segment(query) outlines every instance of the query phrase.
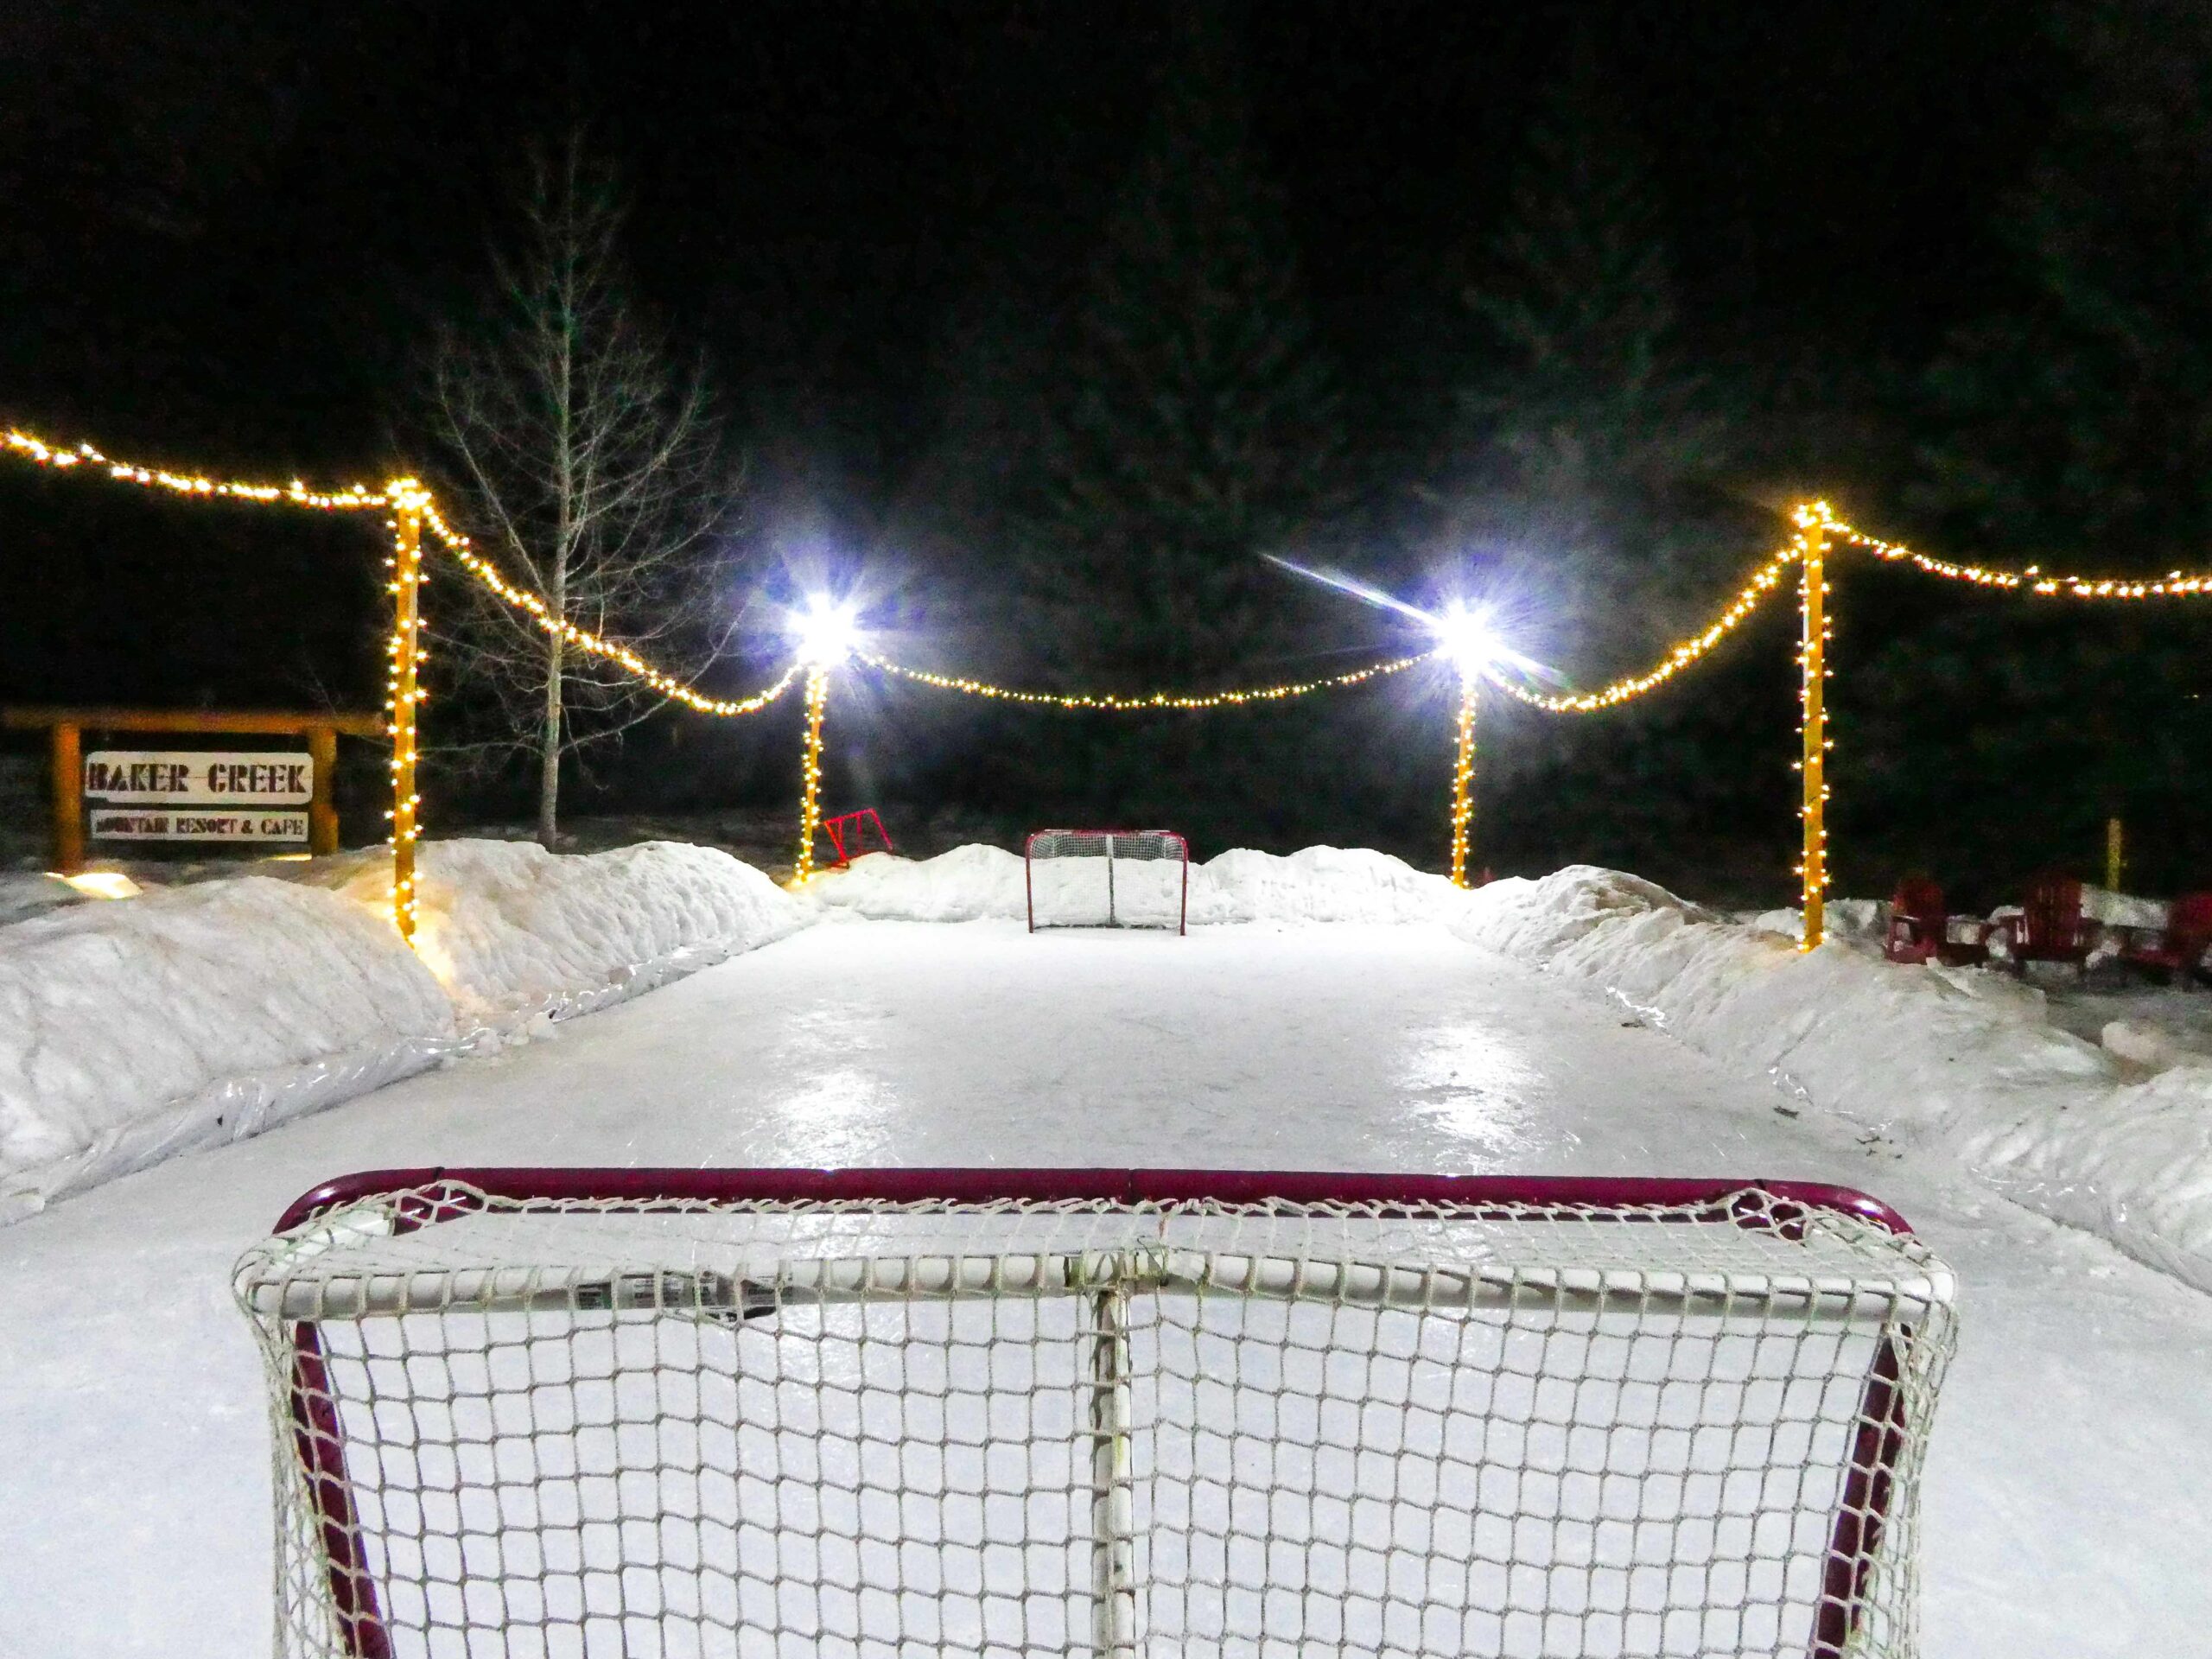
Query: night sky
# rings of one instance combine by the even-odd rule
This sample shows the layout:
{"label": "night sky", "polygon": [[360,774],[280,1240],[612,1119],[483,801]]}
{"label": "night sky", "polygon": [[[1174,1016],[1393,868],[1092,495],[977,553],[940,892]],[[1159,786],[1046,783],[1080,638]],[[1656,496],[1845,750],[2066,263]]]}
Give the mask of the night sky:
{"label": "night sky", "polygon": [[[1061,306],[1076,289],[1144,127],[1167,12],[1138,3],[301,6],[18,0],[0,18],[0,418],[152,460],[329,480],[377,479],[408,457],[409,365],[430,321],[467,298],[529,140],[582,124],[623,166],[636,200],[628,244],[638,287],[680,344],[701,353],[753,453],[751,531],[772,538],[790,526],[895,571],[902,516],[958,422],[995,308]],[[1650,158],[1675,265],[1683,339],[1700,359],[1770,381],[1833,387],[1840,423],[1881,401],[2010,275],[1999,207],[2030,165],[2061,72],[2020,0],[1585,5],[1275,0],[1243,8],[1241,52],[1266,163],[1283,193],[1322,343],[1338,365],[1355,435],[1392,435],[1429,389],[1431,333],[1501,207],[1536,92],[1585,30]],[[376,682],[375,537],[124,502],[10,467],[0,479],[0,573],[10,583],[0,700],[361,701]],[[1880,461],[1843,452],[1814,480],[1745,480],[1745,488],[1836,487],[1871,525],[1910,528],[1873,498]]]}
{"label": "night sky", "polygon": [[[709,355],[724,386],[807,416],[806,442],[841,480],[830,512],[879,511],[930,442],[933,358],[977,293],[1010,271],[1048,282],[1079,272],[1140,132],[1164,34],[1161,7],[1112,3],[535,7],[92,3],[15,4],[1,24],[0,175],[8,192],[0,385],[16,417],[267,467],[359,473],[387,453],[393,381],[422,323],[479,278],[489,232],[529,138],[583,120],[626,164],[637,199],[630,249],[645,293]],[[1997,198],[2018,181],[2049,112],[2038,92],[2051,71],[2018,3],[1484,5],[1365,3],[1252,5],[1242,32],[1257,122],[1293,216],[1317,312],[1362,399],[1383,405],[1455,259],[1497,213],[1535,87],[1557,67],[1573,29],[1588,27],[1654,162],[1670,222],[1687,329],[1706,351],[1730,358],[1819,362],[1921,355],[2003,270]]]}

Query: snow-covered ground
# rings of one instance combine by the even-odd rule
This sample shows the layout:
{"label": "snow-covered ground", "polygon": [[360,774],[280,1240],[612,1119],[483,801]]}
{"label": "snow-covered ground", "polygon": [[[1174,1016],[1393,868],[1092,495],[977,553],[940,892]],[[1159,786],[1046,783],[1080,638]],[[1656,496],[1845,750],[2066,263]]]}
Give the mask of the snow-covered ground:
{"label": "snow-covered ground", "polygon": [[[386,866],[378,853],[259,867],[306,893],[266,879],[214,880],[111,904],[81,904],[78,889],[41,877],[0,895],[30,920],[0,925],[0,1005],[15,1030],[0,1035],[0,1225],[61,1195],[200,1144],[248,1135],[464,1051],[523,1039],[826,918],[944,922],[1024,917],[1031,895],[1019,856],[977,844],[920,861],[874,855],[792,896],[719,849],[663,842],[565,857],[511,841],[454,841],[423,849],[418,950],[410,955],[385,925]],[[1503,880],[1471,895],[1373,851],[1315,848],[1286,857],[1230,850],[1187,872],[1190,923],[1448,921],[1472,939],[1622,999],[1711,1054],[1777,1077],[1804,1104],[1911,1151],[1959,1160],[2000,1190],[2212,1291],[2212,996],[2067,980],[2042,988],[1989,971],[1898,967],[1878,960],[1881,906],[1847,899],[1831,906],[1832,947],[1807,958],[1795,952],[1793,912],[1731,920],[1619,873],[1573,868],[1537,882]],[[1180,865],[1120,863],[1121,908],[1172,918],[1186,893]],[[1103,865],[1092,859],[1039,865],[1043,901],[1105,900]],[[2144,901],[2098,893],[2101,905],[2143,911]]]}
{"label": "snow-covered ground", "polygon": [[287,1116],[314,1109],[419,1069],[454,1046],[453,1011],[433,976],[396,941],[391,925],[337,896],[264,877],[250,877],[124,900],[73,906],[0,928],[0,1222],[35,1210],[54,1197],[213,1141],[246,1137]]}
{"label": "snow-covered ground", "polygon": [[380,852],[264,865],[257,874],[90,901],[69,884],[48,876],[19,879],[0,891],[0,1225],[60,1197],[200,1146],[247,1137],[474,1048],[530,1035],[548,1022],[615,1001],[783,936],[818,915],[817,907],[793,899],[749,866],[710,848],[653,842],[588,856],[556,856],[533,844],[454,841],[423,847],[419,868],[420,930],[410,952],[390,923],[388,857]]}
{"label": "snow-covered ground", "polygon": [[1836,1179],[1867,1188],[1900,1207],[1963,1277],[1964,1342],[1936,1427],[1928,1503],[1926,1651],[1935,1656],[2202,1653],[2211,1621],[2212,1300],[2109,1247],[1998,1198],[1932,1143],[1921,1154],[1823,1111],[1743,1064],[1721,1064],[1612,1002],[1555,949],[1547,975],[1433,925],[1249,924],[1161,934],[1025,934],[1015,923],[958,926],[862,923],[810,929],[531,1042],[460,1060],[329,1112],[121,1179],[0,1232],[0,1655],[245,1656],[268,1651],[268,1459],[257,1363],[227,1288],[231,1263],[300,1189],[347,1168],[434,1162],[798,1165],[1109,1164],[1736,1174]]}
{"label": "snow-covered ground", "polygon": [[1917,1158],[1959,1163],[1992,1186],[2055,1218],[2101,1234],[2141,1258],[2212,1293],[2212,1066],[2177,1052],[2157,1071],[2075,1035],[2050,1020],[2044,993],[1995,971],[1893,964],[1846,942],[1802,954],[1786,932],[1731,924],[1630,875],[1577,866],[1538,880],[1497,881],[1470,896],[1452,923],[1464,936],[1612,996],[1741,1071],[1770,1076],[1812,1111],[1840,1118],[1872,1139]]}
{"label": "snow-covered ground", "polygon": [[[1433,919],[1464,898],[1445,878],[1415,870],[1397,857],[1368,849],[1312,847],[1286,856],[1236,849],[1188,868],[1186,893],[1176,890],[1185,874],[1178,864],[1119,861],[1122,909],[1136,911],[1146,922],[1171,924],[1182,908],[1191,927],[1244,922],[1382,922]],[[935,922],[1027,918],[1031,904],[1021,855],[977,843],[918,861],[876,853],[817,878],[807,892],[825,906],[870,918]],[[1106,900],[1103,860],[1094,858],[1039,862],[1039,918],[1043,923],[1084,912],[1103,917]]]}

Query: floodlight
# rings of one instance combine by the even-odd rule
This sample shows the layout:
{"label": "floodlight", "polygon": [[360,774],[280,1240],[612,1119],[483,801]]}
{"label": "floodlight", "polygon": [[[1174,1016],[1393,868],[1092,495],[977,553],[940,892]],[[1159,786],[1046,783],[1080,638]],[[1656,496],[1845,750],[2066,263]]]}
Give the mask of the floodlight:
{"label": "floodlight", "polygon": [[802,664],[812,670],[827,670],[841,664],[852,655],[859,639],[852,607],[837,605],[818,594],[810,599],[806,611],[793,613],[792,625],[798,641],[798,657]]}
{"label": "floodlight", "polygon": [[1456,601],[1431,620],[1431,626],[1445,652],[1465,674],[1477,674],[1504,658],[1511,656],[1497,638],[1486,613]]}

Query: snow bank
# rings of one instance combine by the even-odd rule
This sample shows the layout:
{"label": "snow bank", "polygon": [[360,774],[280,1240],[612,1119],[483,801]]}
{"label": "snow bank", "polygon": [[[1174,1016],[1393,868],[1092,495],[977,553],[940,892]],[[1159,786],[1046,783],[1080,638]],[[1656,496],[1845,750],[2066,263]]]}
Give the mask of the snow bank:
{"label": "snow bank", "polygon": [[[1261,922],[1393,922],[1438,918],[1456,893],[1445,878],[1421,873],[1389,854],[1315,846],[1287,856],[1236,849],[1190,868],[1187,919],[1192,925]],[[845,870],[826,872],[809,886],[809,894],[824,904],[868,918],[939,922],[1027,918],[1023,860],[1014,853],[973,843],[927,860],[915,861],[885,854],[865,855]]]}
{"label": "snow bank", "polygon": [[247,877],[61,910],[0,929],[0,1222],[35,1211],[55,1198],[196,1147],[245,1136],[427,1065],[455,1044],[453,1009],[434,978],[384,924],[335,895],[264,877]]}
{"label": "snow bank", "polygon": [[2140,1258],[2212,1292],[2212,1067],[2181,1066],[2134,1084],[2111,1054],[2047,1023],[2040,993],[1990,973],[1892,964],[1839,943],[1804,954],[1777,931],[1728,924],[1645,880],[1590,867],[1571,867],[1539,880],[1504,880],[1464,896],[1453,926],[1467,938],[1610,992],[1658,1025],[1725,1061],[1767,1071],[1784,1086],[1904,1146],[1945,1147],[1998,1189],[2056,1218],[2101,1234]]}
{"label": "snow bank", "polygon": [[[817,919],[817,909],[784,892],[759,870],[716,849],[667,842],[647,842],[589,855],[552,854],[533,842],[456,839],[424,843],[418,851],[416,951],[448,992],[464,1023],[513,1028],[543,1016],[558,1019],[601,1007],[782,937]],[[388,868],[381,855],[362,855],[349,861],[333,861],[305,879],[333,882],[366,911],[382,912],[387,902]]]}
{"label": "snow bank", "polygon": [[991,918],[1023,919],[1027,916],[1024,861],[1020,855],[985,844],[969,844],[926,860],[916,861],[886,853],[863,855],[844,869],[824,871],[807,885],[808,895],[825,905],[871,919],[952,922]]}
{"label": "snow bank", "polygon": [[585,857],[553,855],[532,843],[454,841],[422,848],[418,950],[410,952],[389,924],[388,864],[380,852],[283,867],[283,874],[212,880],[114,902],[73,904],[0,928],[0,1223],[37,1211],[55,1198],[198,1147],[243,1137],[397,1079],[482,1039],[604,1006],[791,932],[819,915],[750,867],[714,849],[653,842]]}
{"label": "snow bank", "polygon": [[1192,871],[1190,922],[1399,922],[1440,919],[1462,896],[1446,878],[1417,871],[1396,857],[1374,850],[1316,846],[1284,857],[1243,849],[1224,852]]}

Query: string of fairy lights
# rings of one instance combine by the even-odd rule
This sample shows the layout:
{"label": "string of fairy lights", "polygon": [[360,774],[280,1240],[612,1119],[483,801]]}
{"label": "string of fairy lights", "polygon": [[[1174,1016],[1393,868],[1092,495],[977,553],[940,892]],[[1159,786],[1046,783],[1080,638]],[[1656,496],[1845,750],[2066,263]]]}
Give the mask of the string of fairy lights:
{"label": "string of fairy lights", "polygon": [[1473,812],[1473,773],[1476,752],[1475,730],[1480,681],[1478,674],[1463,671],[1460,677],[1460,696],[1456,721],[1456,741],[1452,818],[1451,878],[1456,887],[1468,886],[1467,865]]}
{"label": "string of fairy lights", "polygon": [[1804,538],[1802,532],[1755,570],[1728,605],[1704,629],[1677,642],[1649,670],[1616,680],[1592,692],[1557,694],[1541,692],[1503,674],[1490,674],[1490,682],[1525,704],[1552,713],[1591,713],[1610,709],[1654,691],[1714,649],[1758,610],[1767,597],[1780,588],[1789,569],[1804,556]]}
{"label": "string of fairy lights", "polygon": [[387,643],[386,728],[391,738],[391,767],[393,804],[388,811],[392,853],[391,897],[393,921],[404,938],[413,942],[420,914],[414,861],[420,834],[420,799],[418,789],[420,669],[428,658],[420,647],[421,516],[415,491],[398,495],[397,508],[388,523],[394,537],[394,552],[385,563],[393,574],[387,590],[393,596],[394,624]]}
{"label": "string of fairy lights", "polygon": [[814,875],[814,847],[821,820],[820,804],[822,735],[830,672],[829,665],[818,663],[808,667],[805,691],[805,739],[802,769],[803,786],[799,843],[794,880],[803,885]]}
{"label": "string of fairy lights", "polygon": [[816,632],[779,679],[746,698],[712,697],[623,644],[573,623],[539,593],[512,582],[446,518],[429,488],[411,477],[330,490],[232,480],[115,460],[87,443],[62,447],[18,428],[4,433],[3,452],[60,473],[79,471],[192,500],[231,501],[338,512],[385,511],[394,546],[386,562],[395,618],[388,638],[387,721],[392,742],[392,917],[411,940],[417,914],[413,855],[421,833],[418,730],[425,652],[421,645],[423,531],[480,587],[547,633],[615,667],[668,701],[709,717],[739,717],[768,709],[804,677],[806,713],[798,882],[814,875],[823,726],[833,670],[849,661],[912,683],[989,700],[1070,711],[1132,714],[1207,710],[1280,702],[1376,681],[1446,656],[1457,662],[1459,686],[1451,825],[1452,880],[1464,887],[1472,827],[1476,721],[1484,684],[1548,714],[1591,714],[1610,709],[1652,693],[1719,647],[1798,570],[1802,857],[1803,949],[1820,944],[1827,877],[1826,681],[1830,678],[1827,556],[1845,547],[1948,581],[1995,592],[2095,601],[2212,597],[2212,572],[2171,571],[2161,577],[2087,575],[1945,560],[1856,529],[1820,500],[1793,510],[1793,537],[1761,564],[1707,626],[1672,645],[1650,668],[1587,692],[1541,690],[1519,677],[1532,664],[1491,642],[1471,643],[1462,613],[1428,619],[1440,638],[1438,645],[1338,675],[1238,689],[1134,694],[1026,690],[970,677],[911,668],[862,649],[849,637],[825,644],[823,613],[800,621]]}
{"label": "string of fairy lights", "polygon": [[3,437],[6,453],[64,474],[82,467],[111,480],[169,493],[186,499],[340,512],[386,510],[395,551],[386,559],[394,620],[387,638],[386,725],[391,745],[392,806],[388,810],[393,865],[390,902],[395,925],[411,941],[420,913],[414,867],[421,830],[419,720],[424,697],[419,671],[429,657],[421,647],[422,531],[426,525],[457,563],[491,594],[572,647],[614,664],[659,695],[701,714],[728,718],[758,712],[777,701],[799,677],[797,664],[758,693],[738,700],[709,697],[626,647],[559,616],[542,595],[512,582],[445,518],[429,489],[413,477],[396,477],[377,490],[358,483],[336,490],[314,490],[297,480],[283,486],[219,479],[203,472],[186,473],[114,460],[87,442],[62,447],[16,428]]}
{"label": "string of fairy lights", "polygon": [[477,551],[469,537],[453,529],[425,491],[420,502],[425,524],[456,562],[498,599],[527,616],[540,629],[588,653],[615,665],[662,696],[696,713],[716,717],[734,717],[758,712],[777,701],[799,677],[796,664],[763,690],[741,699],[720,699],[703,695],[684,681],[655,665],[631,648],[597,634],[554,613],[551,604],[539,594],[509,582],[492,561]]}
{"label": "string of fairy lights", "polygon": [[1291,700],[1329,690],[1347,688],[1404,671],[1440,655],[1440,647],[1333,676],[1300,682],[1198,694],[1160,692],[1128,696],[1107,693],[1065,694],[1017,690],[976,679],[911,669],[865,652],[855,651],[855,658],[891,676],[929,686],[983,698],[1076,711],[1128,713],[1204,710]]}

